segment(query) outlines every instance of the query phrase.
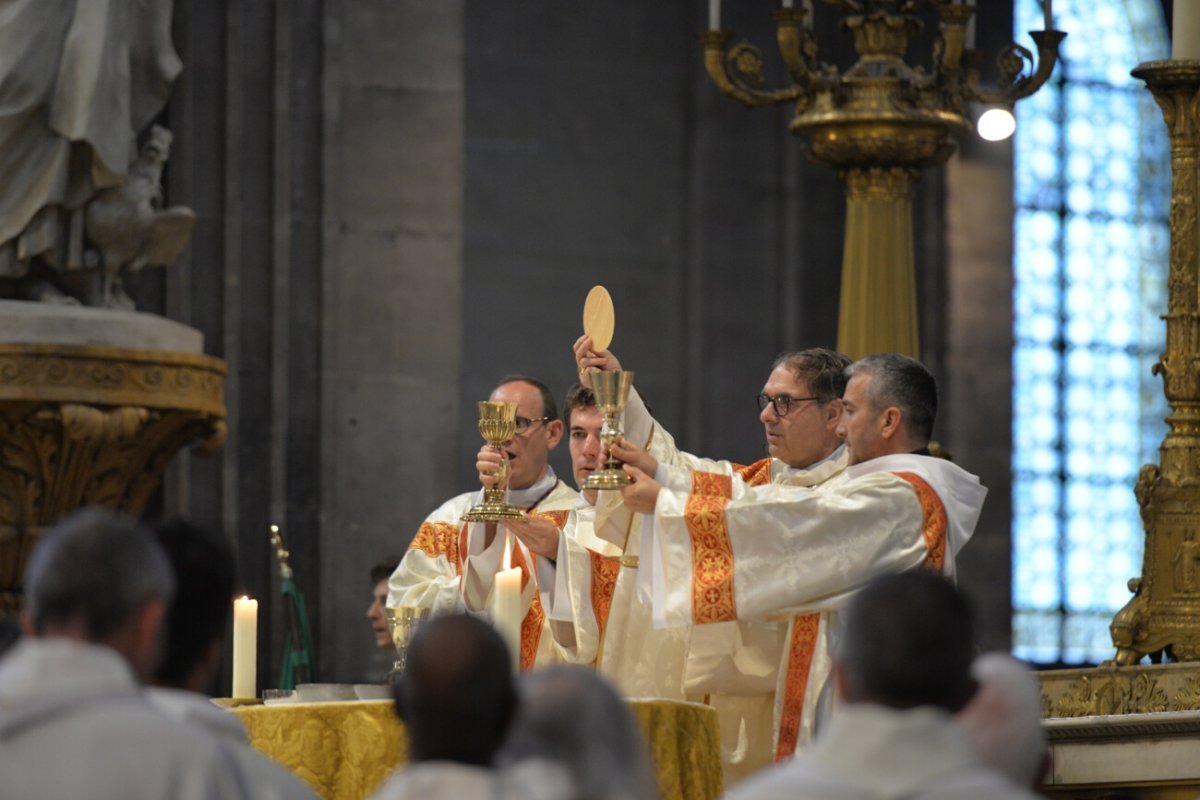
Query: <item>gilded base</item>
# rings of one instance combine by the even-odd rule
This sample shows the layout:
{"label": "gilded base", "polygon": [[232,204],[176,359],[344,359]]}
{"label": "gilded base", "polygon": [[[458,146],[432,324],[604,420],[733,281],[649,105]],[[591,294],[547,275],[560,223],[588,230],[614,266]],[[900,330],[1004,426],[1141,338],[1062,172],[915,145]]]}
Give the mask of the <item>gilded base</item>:
{"label": "gilded base", "polygon": [[520,519],[525,517],[524,512],[502,501],[485,501],[473,507],[460,518],[464,522],[498,522],[511,519]]}
{"label": "gilded base", "polygon": [[223,393],[225,366],[221,360],[194,354],[57,344],[0,344],[0,615],[21,608],[24,566],[41,532],[65,514],[87,505],[101,506],[140,516],[159,485],[168,463],[183,448],[196,444],[205,455],[220,449],[226,433]]}
{"label": "gilded base", "polygon": [[592,473],[584,483],[583,488],[591,490],[615,490],[623,488],[632,484],[632,479],[620,469],[604,469]]}

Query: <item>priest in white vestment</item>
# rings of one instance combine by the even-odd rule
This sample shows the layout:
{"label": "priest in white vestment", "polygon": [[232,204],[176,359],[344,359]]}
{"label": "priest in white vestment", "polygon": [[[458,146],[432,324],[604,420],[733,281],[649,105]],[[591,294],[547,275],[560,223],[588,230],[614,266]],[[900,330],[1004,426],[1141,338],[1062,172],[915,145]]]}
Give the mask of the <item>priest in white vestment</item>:
{"label": "priest in white vestment", "polygon": [[[590,549],[620,555],[620,565],[606,626],[597,624],[598,613],[589,615],[589,599],[602,576],[576,553],[559,553],[559,587],[567,576],[573,585],[563,593],[573,600],[572,614],[577,629],[603,628],[598,668],[630,695],[702,700],[718,710],[722,733],[722,753],[729,784],[770,762],[776,751],[775,741],[784,714],[793,619],[785,614],[695,627],[654,627],[649,606],[637,597],[641,529],[614,493],[603,493],[594,516],[578,515],[584,532],[566,541],[572,551],[593,538],[602,540]],[[837,432],[849,358],[821,348],[783,354],[776,360],[758,401],[769,457],[747,467],[700,458],[680,451],[669,434],[651,417],[635,388],[624,415],[627,440],[647,443],[649,454],[618,444],[617,456],[635,461],[669,485],[690,491],[693,472],[743,476],[753,483],[782,482],[808,487],[829,479],[844,469],[847,459]],[[588,336],[576,341],[575,356],[587,368],[607,370],[620,369],[619,363],[609,351],[593,352]],[[791,739],[785,732],[784,741],[793,742],[803,695],[790,698]],[[828,669],[826,659],[818,659],[817,671]],[[557,603],[552,618],[562,609]]]}
{"label": "priest in white vestment", "polygon": [[[851,594],[874,575],[923,567],[954,576],[954,558],[974,530],[986,491],[978,479],[946,460],[925,455],[936,413],[936,384],[922,364],[903,356],[883,355],[865,358],[849,368],[839,433],[846,440],[847,469],[812,487],[763,480],[761,475],[692,471],[690,487],[668,475],[664,484],[635,466],[626,467],[636,483],[623,491],[626,506],[648,516],[642,535],[640,587],[653,606],[654,623],[668,627],[790,617],[786,665],[779,674],[781,688],[776,697],[776,759],[786,758],[812,736],[824,704],[831,649],[838,634],[838,613]],[[626,449],[616,451],[636,464],[640,457]]]}
{"label": "priest in white vestment", "polygon": [[[521,526],[525,538],[518,537],[512,552],[513,567],[521,568],[521,598],[524,614],[521,631],[520,662],[522,670],[558,661],[551,638],[546,632],[546,618],[539,596],[539,585],[553,582],[558,535],[579,495],[556,476],[548,461],[549,452],[560,443],[564,431],[552,393],[541,381],[525,376],[508,376],[498,384],[489,399],[517,403],[517,433],[503,447],[503,456],[486,446],[479,452],[479,465],[492,465],[502,457],[508,462],[507,503],[528,513]],[[483,611],[491,608],[495,573],[500,568],[505,536],[497,535],[494,523],[464,523],[460,517],[482,498],[480,490],[453,497],[429,515],[419,528],[399,566],[389,580],[388,605],[430,608],[437,614],[459,610]]]}

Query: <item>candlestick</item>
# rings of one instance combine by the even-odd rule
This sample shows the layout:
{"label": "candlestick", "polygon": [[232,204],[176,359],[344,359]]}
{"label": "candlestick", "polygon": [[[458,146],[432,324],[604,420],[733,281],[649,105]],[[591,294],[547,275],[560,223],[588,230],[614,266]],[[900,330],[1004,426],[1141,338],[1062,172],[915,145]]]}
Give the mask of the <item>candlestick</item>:
{"label": "candlestick", "polygon": [[709,29],[715,31],[720,30],[720,0],[709,0]]}
{"label": "candlestick", "polygon": [[232,697],[242,699],[252,699],[256,697],[257,606],[257,601],[244,596],[234,600],[233,643],[233,668]]}
{"label": "candlestick", "polygon": [[1172,59],[1187,60],[1200,59],[1200,4],[1193,0],[1174,3],[1172,34]]}
{"label": "candlestick", "polygon": [[493,623],[509,648],[514,672],[518,671],[520,666],[520,654],[521,626],[523,619],[521,604],[521,569],[511,567],[511,557],[512,541],[511,534],[506,531],[505,545],[502,569],[496,573],[493,606]]}

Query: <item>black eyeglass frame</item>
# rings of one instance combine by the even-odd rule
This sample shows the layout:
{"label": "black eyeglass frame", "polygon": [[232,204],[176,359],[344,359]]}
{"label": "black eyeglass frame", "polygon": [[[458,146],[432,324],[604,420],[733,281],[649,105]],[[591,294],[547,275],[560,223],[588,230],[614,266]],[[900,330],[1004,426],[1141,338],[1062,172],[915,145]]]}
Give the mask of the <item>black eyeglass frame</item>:
{"label": "black eyeglass frame", "polygon": [[777,395],[773,397],[764,393],[760,393],[755,396],[760,413],[764,410],[768,403],[772,405],[775,412],[779,417],[785,417],[790,411],[793,405],[807,401],[820,401],[820,398],[814,396],[808,397],[795,397],[790,395],[784,394]]}

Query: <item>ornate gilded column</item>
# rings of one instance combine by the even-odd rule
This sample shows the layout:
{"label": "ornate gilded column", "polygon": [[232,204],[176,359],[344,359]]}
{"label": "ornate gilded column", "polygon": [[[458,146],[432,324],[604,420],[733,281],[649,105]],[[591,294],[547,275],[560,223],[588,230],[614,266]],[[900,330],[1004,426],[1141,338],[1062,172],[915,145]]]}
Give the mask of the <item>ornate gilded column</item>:
{"label": "ornate gilded column", "polygon": [[217,451],[225,439],[224,361],[203,355],[200,333],[153,315],[0,301],[0,615],[20,607],[24,565],[42,530],[63,514],[85,505],[99,505],[141,515],[171,459],[183,448],[195,443],[204,454]]}
{"label": "ornate gilded column", "polygon": [[1171,410],[1166,420],[1169,428],[1160,448],[1160,465],[1143,465],[1135,488],[1146,533],[1142,576],[1129,581],[1135,597],[1116,615],[1111,625],[1117,664],[1134,664],[1144,655],[1165,649],[1176,661],[1200,661],[1200,290],[1200,214],[1197,207],[1200,160],[1200,61],[1164,60],[1141,64],[1132,74],[1144,80],[1161,108],[1171,139],[1172,192],[1170,218],[1171,235],[1165,351],[1154,370],[1163,376],[1165,393]]}
{"label": "ornate gilded column", "polygon": [[[1038,54],[1011,42],[998,55],[998,86],[981,87],[978,73],[983,54],[966,46],[965,31],[975,7],[946,0],[823,0],[843,11],[843,26],[852,32],[859,60],[844,73],[820,59],[811,20],[804,8],[783,8],[773,12],[780,55],[792,84],[780,89],[764,89],[764,59],[758,48],[743,41],[726,50],[733,36],[724,30],[701,33],[707,72],[719,90],[750,107],[792,103],[796,111],[788,129],[804,139],[812,158],[835,168],[846,186],[847,208],[837,348],[854,358],[880,351],[896,351],[919,357],[912,221],[912,189],[922,170],[944,163],[956,148],[956,136],[969,130],[969,101],[1007,107],[1038,90],[1051,74],[1064,33],[1052,30],[1032,32]],[[903,60],[912,36],[924,27],[924,10],[931,10],[940,30],[931,54],[932,70],[911,67]]]}

